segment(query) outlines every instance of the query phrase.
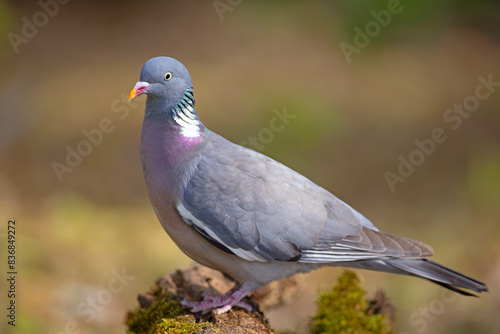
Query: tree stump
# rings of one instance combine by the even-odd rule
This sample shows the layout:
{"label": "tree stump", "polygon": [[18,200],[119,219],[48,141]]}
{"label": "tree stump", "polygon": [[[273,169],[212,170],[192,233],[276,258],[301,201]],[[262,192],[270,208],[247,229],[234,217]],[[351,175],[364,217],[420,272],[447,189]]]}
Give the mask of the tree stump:
{"label": "tree stump", "polygon": [[[202,299],[204,294],[216,296],[224,294],[233,287],[234,282],[219,272],[200,265],[195,265],[189,268],[178,270],[171,275],[161,277],[149,291],[138,295],[139,309],[128,313],[126,322],[129,329],[129,334],[169,333],[176,334],[184,334],[191,333],[202,334],[215,333],[222,334],[226,333],[237,334],[269,334],[273,333],[268,321],[262,311],[281,305],[292,299],[299,289],[301,280],[296,277],[292,277],[274,282],[251,293],[243,300],[255,307],[252,313],[235,308],[221,315],[216,315],[212,312],[205,314],[200,313],[192,314],[188,308],[183,307],[179,302],[183,299],[197,301]],[[328,332],[329,320],[336,317],[344,319],[356,313],[355,324],[348,325],[355,329],[369,317],[377,315],[383,315],[381,326],[384,330],[378,333],[391,333],[394,320],[394,308],[389,300],[382,291],[377,291],[374,300],[368,301],[364,300],[364,291],[358,286],[359,280],[353,272],[347,272],[339,278],[339,284],[333,290],[338,292],[325,292],[328,298],[334,300],[349,297],[350,291],[354,291],[355,301],[348,299],[352,305],[352,311],[342,306],[334,308],[322,305],[313,319],[311,330],[315,333],[314,322],[325,326],[324,321],[319,321],[321,314],[327,314],[326,327],[320,331]],[[364,305],[360,315],[360,305]],[[350,277],[350,281],[346,281],[346,277]]]}

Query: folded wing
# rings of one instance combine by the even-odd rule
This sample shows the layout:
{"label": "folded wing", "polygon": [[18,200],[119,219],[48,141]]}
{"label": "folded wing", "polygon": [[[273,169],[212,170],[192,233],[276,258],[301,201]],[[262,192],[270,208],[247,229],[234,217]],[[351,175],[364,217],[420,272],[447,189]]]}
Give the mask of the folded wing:
{"label": "folded wing", "polygon": [[323,263],[392,257],[411,257],[418,258],[432,256],[432,251],[430,247],[420,242],[380,232],[363,216],[330,193],[287,167],[261,154],[233,144],[212,133],[211,139],[186,183],[176,207],[183,219],[210,242],[223,250],[250,261],[298,261],[312,263]]}

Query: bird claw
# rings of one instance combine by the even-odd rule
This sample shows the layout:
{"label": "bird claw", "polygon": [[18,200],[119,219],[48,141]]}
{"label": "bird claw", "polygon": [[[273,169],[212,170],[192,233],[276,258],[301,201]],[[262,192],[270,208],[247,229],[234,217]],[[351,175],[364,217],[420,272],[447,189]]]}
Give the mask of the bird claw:
{"label": "bird claw", "polygon": [[235,291],[231,291],[226,294],[222,296],[214,296],[204,293],[203,296],[204,300],[198,302],[183,300],[181,302],[182,305],[191,308],[191,312],[195,313],[201,311],[203,315],[209,312],[214,309],[214,313],[218,315],[228,312],[232,307],[238,307],[246,310],[251,313],[253,309],[251,305],[245,302],[240,301],[249,291],[242,287],[241,287]]}
{"label": "bird claw", "polygon": [[253,312],[253,307],[249,303],[243,302],[238,302],[233,304],[229,304],[223,305],[219,303],[213,303],[209,300],[206,300],[198,302],[188,301],[184,299],[181,302],[182,305],[191,308],[191,312],[195,313],[200,312],[204,315],[208,313],[212,310],[214,311],[214,314],[219,315],[227,312],[233,308],[233,307],[237,307],[245,310],[249,312]]}
{"label": "bird claw", "polygon": [[226,305],[215,310],[214,309],[214,313],[218,315],[221,314],[225,313],[231,309],[233,307],[238,307],[247,311],[251,313],[253,310],[253,306],[248,303],[240,301],[241,302],[238,302],[233,305]]}

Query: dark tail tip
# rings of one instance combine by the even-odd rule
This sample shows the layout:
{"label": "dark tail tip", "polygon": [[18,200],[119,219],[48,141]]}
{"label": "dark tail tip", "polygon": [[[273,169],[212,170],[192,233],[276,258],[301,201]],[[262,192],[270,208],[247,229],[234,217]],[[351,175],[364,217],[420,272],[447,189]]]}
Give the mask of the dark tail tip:
{"label": "dark tail tip", "polygon": [[465,275],[427,259],[391,259],[383,261],[387,264],[402,271],[406,274],[416,276],[427,279],[446,288],[466,296],[472,296],[479,297],[475,294],[471,293],[465,290],[471,290],[479,293],[488,292],[487,286],[483,283]]}

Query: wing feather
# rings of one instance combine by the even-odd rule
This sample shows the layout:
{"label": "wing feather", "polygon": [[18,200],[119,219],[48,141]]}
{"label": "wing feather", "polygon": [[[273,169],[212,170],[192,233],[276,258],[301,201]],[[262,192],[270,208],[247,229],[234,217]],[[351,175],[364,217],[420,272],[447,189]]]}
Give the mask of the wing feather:
{"label": "wing feather", "polygon": [[359,213],[327,191],[285,166],[259,153],[231,143],[219,136],[212,133],[201,156],[196,159],[196,166],[184,184],[180,198],[176,206],[179,213],[189,225],[196,225],[196,230],[211,242],[246,260],[252,261],[295,260],[305,262],[322,263],[393,257],[426,257],[432,254],[430,247],[413,240],[379,232],[373,224]]}

